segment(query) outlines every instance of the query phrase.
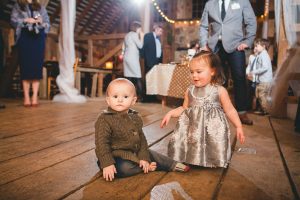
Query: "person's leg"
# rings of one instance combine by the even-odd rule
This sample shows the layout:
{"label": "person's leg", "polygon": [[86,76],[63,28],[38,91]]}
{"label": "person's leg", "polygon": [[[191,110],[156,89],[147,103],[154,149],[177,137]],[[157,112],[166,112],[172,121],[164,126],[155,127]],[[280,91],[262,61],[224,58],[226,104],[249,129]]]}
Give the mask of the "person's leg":
{"label": "person's leg", "polygon": [[24,106],[29,106],[31,105],[30,96],[29,91],[30,93],[30,81],[28,80],[22,80],[23,89],[24,99],[24,103],[23,101]]}
{"label": "person's leg", "polygon": [[236,50],[235,52],[228,54],[228,60],[230,67],[232,77],[233,81],[234,93],[235,106],[239,114],[240,119],[243,124],[249,125],[253,125],[253,121],[248,118],[247,113],[247,88],[246,83],[245,52],[243,51],[238,51]]}
{"label": "person's leg", "polygon": [[175,168],[176,163],[177,162],[172,159],[155,151],[151,150],[149,150],[150,156],[150,158],[152,162],[156,162],[157,166],[157,169],[155,170],[162,171],[173,171],[174,167]]}
{"label": "person's leg", "polygon": [[247,103],[248,103],[247,106],[247,110],[254,110],[255,108],[254,104],[253,104],[255,93],[255,86],[253,82],[249,80],[247,80],[247,96],[248,94],[247,99],[248,100]]}
{"label": "person's leg", "polygon": [[235,52],[228,54],[231,71],[232,79],[233,79],[235,102],[237,111],[240,112],[246,111],[247,107],[247,103],[246,82],[245,59],[245,55],[244,51],[235,51]]}
{"label": "person's leg", "polygon": [[264,83],[260,84],[260,95],[259,93],[261,105],[263,113],[263,114],[267,114],[270,106],[268,102],[268,97],[270,86],[270,84],[268,83]]}
{"label": "person's leg", "polygon": [[121,178],[132,176],[141,173],[143,171],[139,166],[138,164],[132,161],[123,159],[118,157],[115,157],[115,161],[116,161],[115,165],[117,172],[116,177]]}
{"label": "person's leg", "polygon": [[136,82],[136,87],[137,93],[139,100],[139,101],[143,101],[143,87],[142,78],[135,78],[137,79]]}
{"label": "person's leg", "polygon": [[38,97],[39,85],[40,81],[38,80],[33,80],[32,83],[33,92],[32,99],[32,105],[38,105]]}
{"label": "person's leg", "polygon": [[215,51],[217,51],[218,55],[220,58],[223,70],[226,80],[225,79],[224,87],[228,88],[227,87],[228,85],[229,75],[228,58],[227,54],[224,49],[221,42],[218,42],[216,47]]}
{"label": "person's leg", "polygon": [[168,157],[157,152],[152,150],[149,150],[151,162],[155,162],[156,164],[156,170],[159,171],[176,171],[185,172],[189,171],[190,167],[182,163],[174,161],[174,160],[169,157]]}

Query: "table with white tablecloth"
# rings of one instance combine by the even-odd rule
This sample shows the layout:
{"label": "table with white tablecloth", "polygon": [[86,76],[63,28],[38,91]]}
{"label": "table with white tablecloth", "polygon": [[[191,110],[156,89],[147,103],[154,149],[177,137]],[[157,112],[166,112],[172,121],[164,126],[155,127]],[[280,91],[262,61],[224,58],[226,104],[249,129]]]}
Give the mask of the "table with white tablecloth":
{"label": "table with white tablecloth", "polygon": [[189,67],[180,65],[172,64],[158,64],[160,65],[155,65],[146,75],[146,93],[149,95],[158,95],[179,98],[184,98],[184,94],[190,84],[190,72]]}

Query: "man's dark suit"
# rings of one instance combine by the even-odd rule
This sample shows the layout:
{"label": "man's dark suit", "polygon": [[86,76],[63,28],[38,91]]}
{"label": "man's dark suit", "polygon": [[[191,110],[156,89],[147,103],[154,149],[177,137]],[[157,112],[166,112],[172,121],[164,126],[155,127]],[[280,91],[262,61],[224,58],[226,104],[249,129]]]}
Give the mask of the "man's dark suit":
{"label": "man's dark suit", "polygon": [[159,63],[162,63],[162,54],[160,58],[157,58],[156,55],[156,45],[154,36],[153,32],[152,32],[145,34],[144,39],[143,51],[143,55],[145,63],[145,73],[146,73],[151,70],[151,68],[155,65]]}

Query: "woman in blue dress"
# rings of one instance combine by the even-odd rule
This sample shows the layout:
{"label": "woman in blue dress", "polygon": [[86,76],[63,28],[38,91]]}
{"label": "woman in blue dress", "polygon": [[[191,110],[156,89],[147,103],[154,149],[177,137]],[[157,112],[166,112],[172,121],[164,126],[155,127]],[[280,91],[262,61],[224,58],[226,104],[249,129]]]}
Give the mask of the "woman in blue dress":
{"label": "woman in blue dress", "polygon": [[[16,42],[19,52],[20,74],[22,82],[24,95],[24,105],[25,107],[38,105],[38,98],[39,82],[42,77],[42,71],[44,56],[45,45],[46,35],[50,29],[50,24],[49,17],[45,8],[45,7],[39,4],[38,0],[17,0],[17,2],[14,6],[12,10],[11,17],[11,22],[15,29]],[[30,85],[32,85],[32,97],[30,100]]]}

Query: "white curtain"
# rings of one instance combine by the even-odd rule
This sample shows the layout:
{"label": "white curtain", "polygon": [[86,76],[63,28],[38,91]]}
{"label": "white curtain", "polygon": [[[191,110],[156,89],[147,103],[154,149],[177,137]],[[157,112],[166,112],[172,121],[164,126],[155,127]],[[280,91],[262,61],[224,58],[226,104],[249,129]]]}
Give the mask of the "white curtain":
{"label": "white curtain", "polygon": [[60,56],[59,63],[60,73],[57,78],[56,81],[60,91],[60,93],[54,96],[53,101],[57,102],[74,103],[82,103],[86,102],[86,98],[79,94],[78,90],[74,86],[74,72],[73,67],[75,60],[74,37],[74,30],[76,9],[76,0],[61,0],[61,15],[59,43],[59,50]]}
{"label": "white curtain", "polygon": [[281,66],[278,66],[278,70],[275,72],[271,94],[271,107],[270,111],[271,115],[278,117],[286,117],[287,105],[286,98],[289,85],[289,81],[294,79],[294,73],[300,73],[300,69],[299,65],[300,59],[300,47],[297,40],[296,26],[300,24],[300,19],[297,19],[297,16],[300,16],[300,0],[275,0],[275,14],[276,36],[276,40],[278,45],[279,38],[284,36],[279,35],[279,29],[281,21],[280,14],[282,10],[284,23],[284,29],[288,43],[288,49],[280,49],[279,51],[286,51],[286,56]]}
{"label": "white curtain", "polygon": [[279,33],[280,21],[281,5],[281,0],[275,0],[274,4],[275,14],[275,20],[276,36],[276,41],[278,47],[279,41]]}
{"label": "white curtain", "polygon": [[283,8],[283,12],[284,22],[286,35],[289,46],[290,47],[292,47],[296,42],[296,31],[295,26],[297,22],[297,15],[298,9],[300,5],[300,1],[298,0],[283,0],[282,7]]}
{"label": "white curtain", "polygon": [[278,45],[280,35],[279,34],[280,20],[281,9],[283,13],[284,27],[284,28],[289,46],[289,48],[295,45],[297,39],[295,26],[298,20],[298,24],[300,20],[300,19],[296,20],[298,19],[296,18],[300,16],[300,0],[275,0],[275,16],[276,36],[276,40]]}

